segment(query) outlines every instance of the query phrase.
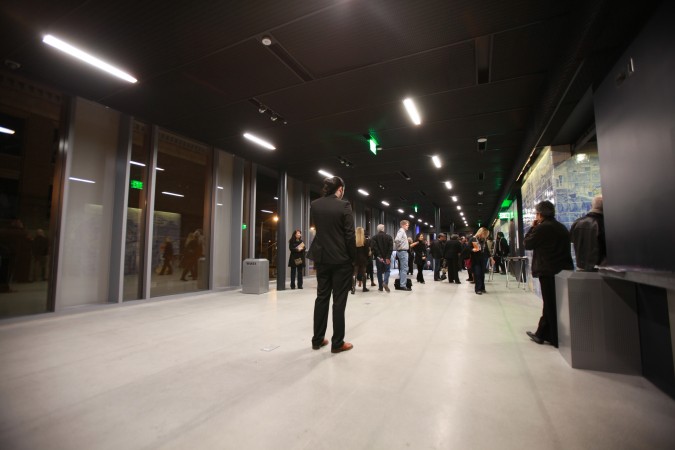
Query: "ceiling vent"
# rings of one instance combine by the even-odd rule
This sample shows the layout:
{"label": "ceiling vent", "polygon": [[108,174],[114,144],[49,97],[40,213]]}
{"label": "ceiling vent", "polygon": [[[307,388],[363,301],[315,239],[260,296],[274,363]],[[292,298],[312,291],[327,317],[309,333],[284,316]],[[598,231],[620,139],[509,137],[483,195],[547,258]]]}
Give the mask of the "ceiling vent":
{"label": "ceiling vent", "polygon": [[479,171],[478,176],[479,181],[484,181],[485,177],[485,172],[480,172]]}

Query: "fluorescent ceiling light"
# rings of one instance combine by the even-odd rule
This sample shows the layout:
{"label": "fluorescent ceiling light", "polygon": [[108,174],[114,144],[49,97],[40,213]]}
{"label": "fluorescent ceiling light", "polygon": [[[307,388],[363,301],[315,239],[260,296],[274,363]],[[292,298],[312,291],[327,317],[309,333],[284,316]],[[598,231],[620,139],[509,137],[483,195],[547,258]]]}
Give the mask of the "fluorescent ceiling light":
{"label": "fluorescent ceiling light", "polygon": [[462,216],[463,218],[464,214],[463,212],[462,212],[460,212],[460,216]]}
{"label": "fluorescent ceiling light", "polygon": [[277,198],[275,195],[274,200],[278,200],[278,196]]}
{"label": "fluorescent ceiling light", "polygon": [[390,206],[390,205],[389,203],[385,201],[381,201],[382,204],[386,206]]}
{"label": "fluorescent ceiling light", "polygon": [[365,196],[369,196],[369,193],[366,191],[362,189],[358,189],[358,192]]}
{"label": "fluorescent ceiling light", "polygon": [[411,119],[415,125],[420,125],[421,123],[421,118],[412,99],[408,98],[402,101]]}
{"label": "fluorescent ceiling light", "polygon": [[430,225],[430,228],[433,228],[433,225]]}
{"label": "fluorescent ceiling light", "polygon": [[424,222],[424,223],[427,227],[429,225],[428,222]]}
{"label": "fluorescent ceiling light", "polygon": [[164,171],[165,169],[158,167],[156,167],[156,170],[159,171]]}
{"label": "fluorescent ceiling light", "polygon": [[431,157],[434,164],[437,168],[441,168],[442,166],[440,158],[436,155],[435,155]]}
{"label": "fluorescent ceiling light", "polygon": [[146,165],[146,164],[138,162],[132,160],[131,159],[130,164],[138,166],[145,167]]}
{"label": "fluorescent ceiling light", "polygon": [[0,126],[0,133],[11,134],[9,135],[15,134],[15,131],[11,129],[3,127]]}
{"label": "fluorescent ceiling light", "polygon": [[414,219],[414,216],[411,214],[408,216],[412,219]]}
{"label": "fluorescent ceiling light", "polygon": [[457,208],[457,210],[461,210],[461,206],[458,205]]}
{"label": "fluorescent ceiling light", "polygon": [[166,191],[164,191],[160,193],[171,196],[182,197],[180,198],[184,197],[184,195],[170,192]]}
{"label": "fluorescent ceiling light", "polygon": [[333,175],[328,172],[321,169],[317,171],[319,172],[318,173],[326,177],[334,177],[334,175]]}
{"label": "fluorescent ceiling light", "polygon": [[91,180],[78,178],[74,177],[69,177],[70,180],[75,181],[82,182],[86,183],[95,184],[95,181]]}
{"label": "fluorescent ceiling light", "polygon": [[223,204],[221,203],[217,203],[217,206],[223,206]]}
{"label": "fluorescent ceiling light", "polygon": [[402,214],[404,213],[404,210],[400,209],[398,209],[398,212]]}
{"label": "fluorescent ceiling light", "polygon": [[479,143],[483,143],[487,142],[487,138],[485,137],[481,137],[477,139],[478,144]]}
{"label": "fluorescent ceiling light", "polygon": [[221,186],[217,186],[217,189],[221,190],[225,189]]}
{"label": "fluorescent ceiling light", "polygon": [[458,197],[457,196],[453,196],[450,198],[454,201],[452,202],[456,202],[458,201]]}
{"label": "fluorescent ceiling light", "polygon": [[132,83],[136,83],[137,79],[125,72],[73,46],[50,35],[45,35],[43,38],[43,42],[78,59],[128,82]]}
{"label": "fluorescent ceiling light", "polygon": [[[450,181],[445,181],[445,185],[448,190],[452,189],[452,185]],[[454,198],[456,198],[455,196]]]}
{"label": "fluorescent ceiling light", "polygon": [[421,224],[422,220],[423,219],[418,219],[418,223],[419,221]]}
{"label": "fluorescent ceiling light", "polygon": [[265,210],[261,210],[263,209],[259,210],[264,213],[273,213],[273,211]]}
{"label": "fluorescent ceiling light", "polygon": [[271,150],[275,150],[276,148],[270,143],[249,133],[244,133],[243,136],[247,139],[263,147]]}

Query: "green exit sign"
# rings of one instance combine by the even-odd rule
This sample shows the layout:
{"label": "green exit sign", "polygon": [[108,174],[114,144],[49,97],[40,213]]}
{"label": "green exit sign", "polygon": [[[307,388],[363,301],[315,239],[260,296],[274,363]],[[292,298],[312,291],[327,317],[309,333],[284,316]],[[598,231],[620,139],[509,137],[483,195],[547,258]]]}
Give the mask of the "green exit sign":
{"label": "green exit sign", "polygon": [[131,180],[130,185],[131,188],[134,189],[142,190],[143,188],[143,182],[139,180]]}
{"label": "green exit sign", "polygon": [[509,211],[505,212],[500,212],[499,215],[499,219],[512,219],[513,217],[513,212]]}
{"label": "green exit sign", "polygon": [[243,223],[242,226],[242,230],[246,230],[247,228],[247,224]]}

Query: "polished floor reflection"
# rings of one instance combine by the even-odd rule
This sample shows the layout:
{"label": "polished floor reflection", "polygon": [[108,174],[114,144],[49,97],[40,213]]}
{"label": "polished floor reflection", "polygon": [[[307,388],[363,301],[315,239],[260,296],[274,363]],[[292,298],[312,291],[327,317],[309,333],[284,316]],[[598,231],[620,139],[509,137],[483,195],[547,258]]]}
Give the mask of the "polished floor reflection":
{"label": "polished floor reflection", "polygon": [[506,286],[503,275],[486,284],[488,294],[476,297],[470,284],[456,285],[428,281],[409,292],[357,292],[349,298],[347,309],[347,340],[354,344],[353,351],[335,355],[327,348],[314,352],[310,345],[315,279],[307,278],[303,290],[274,291],[256,296],[235,291],[84,309],[82,313],[50,315],[0,323],[0,447],[16,449],[150,449],[460,449],[672,448],[675,437],[675,402],[641,377],[571,369],[555,348],[533,344],[524,333],[535,325],[541,310],[540,300],[529,292]]}

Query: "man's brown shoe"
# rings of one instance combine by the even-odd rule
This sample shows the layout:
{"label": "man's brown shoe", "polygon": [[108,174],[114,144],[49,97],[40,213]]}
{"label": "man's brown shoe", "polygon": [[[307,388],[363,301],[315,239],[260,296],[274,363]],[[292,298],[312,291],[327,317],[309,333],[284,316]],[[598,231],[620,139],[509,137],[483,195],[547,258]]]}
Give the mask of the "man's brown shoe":
{"label": "man's brown shoe", "polygon": [[329,341],[326,339],[324,339],[319,346],[313,345],[312,344],[312,349],[317,350],[321,349],[320,348],[325,346],[328,345]]}
{"label": "man's brown shoe", "polygon": [[345,342],[344,342],[342,346],[338,348],[335,348],[331,349],[331,352],[334,353],[338,353],[350,350],[354,347],[353,346],[351,343]]}

